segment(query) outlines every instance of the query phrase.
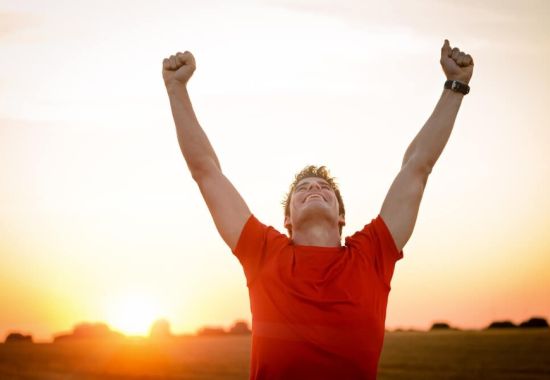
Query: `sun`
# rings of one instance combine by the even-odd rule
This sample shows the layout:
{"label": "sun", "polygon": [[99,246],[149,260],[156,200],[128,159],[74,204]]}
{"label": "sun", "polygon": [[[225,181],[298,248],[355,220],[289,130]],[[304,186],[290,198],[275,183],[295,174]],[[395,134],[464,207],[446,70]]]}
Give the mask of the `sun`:
{"label": "sun", "polygon": [[154,321],[160,318],[159,313],[158,306],[153,299],[144,295],[130,295],[122,298],[111,304],[108,309],[108,315],[107,317],[109,326],[114,330],[121,332],[126,335],[133,336],[148,336],[150,328]]}

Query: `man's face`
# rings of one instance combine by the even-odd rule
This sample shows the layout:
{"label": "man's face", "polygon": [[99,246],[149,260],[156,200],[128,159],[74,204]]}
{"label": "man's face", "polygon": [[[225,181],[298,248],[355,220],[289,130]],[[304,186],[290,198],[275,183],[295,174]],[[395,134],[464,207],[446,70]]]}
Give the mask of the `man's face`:
{"label": "man's face", "polygon": [[335,192],[327,181],[321,178],[315,177],[301,179],[295,187],[291,195],[290,204],[290,216],[285,216],[285,227],[288,228],[296,225],[311,218],[321,218],[332,222],[337,229],[340,224],[344,224],[344,217],[339,214],[339,204]]}

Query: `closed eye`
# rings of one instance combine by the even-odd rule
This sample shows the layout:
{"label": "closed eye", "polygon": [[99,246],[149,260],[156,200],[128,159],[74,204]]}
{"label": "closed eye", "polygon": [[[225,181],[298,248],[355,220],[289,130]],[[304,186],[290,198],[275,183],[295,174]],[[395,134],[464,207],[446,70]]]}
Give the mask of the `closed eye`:
{"label": "closed eye", "polygon": [[[303,190],[307,188],[307,185],[301,185],[295,189],[295,192],[298,192]],[[324,189],[329,189],[330,191],[331,187],[327,184],[321,184],[321,188]]]}

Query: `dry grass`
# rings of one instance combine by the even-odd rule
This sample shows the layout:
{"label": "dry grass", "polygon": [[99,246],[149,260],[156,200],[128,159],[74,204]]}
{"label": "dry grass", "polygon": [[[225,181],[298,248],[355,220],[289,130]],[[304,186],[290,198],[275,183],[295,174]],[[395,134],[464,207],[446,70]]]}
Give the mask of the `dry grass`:
{"label": "dry grass", "polygon": [[[229,337],[189,337],[165,343],[138,342],[108,343],[8,344],[0,344],[0,380],[112,380],[211,379],[216,380],[247,379],[250,353],[250,336],[233,336]],[[380,365],[379,380],[416,379],[541,379],[550,379],[550,329],[522,331],[483,331],[459,332],[455,331],[421,332],[395,332],[387,333]]]}
{"label": "dry grass", "polygon": [[522,330],[454,331],[412,332],[393,332],[386,335],[379,371],[379,380],[424,379],[464,379],[535,380],[550,379],[550,329]]}

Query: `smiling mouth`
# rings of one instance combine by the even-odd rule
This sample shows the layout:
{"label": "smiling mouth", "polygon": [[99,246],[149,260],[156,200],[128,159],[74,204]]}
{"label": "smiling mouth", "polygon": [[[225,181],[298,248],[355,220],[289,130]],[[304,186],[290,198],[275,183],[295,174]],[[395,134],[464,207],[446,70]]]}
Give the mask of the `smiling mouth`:
{"label": "smiling mouth", "polygon": [[310,199],[313,198],[318,198],[324,201],[324,199],[321,195],[317,194],[312,194],[314,195],[309,195],[309,196],[305,198],[304,203]]}

